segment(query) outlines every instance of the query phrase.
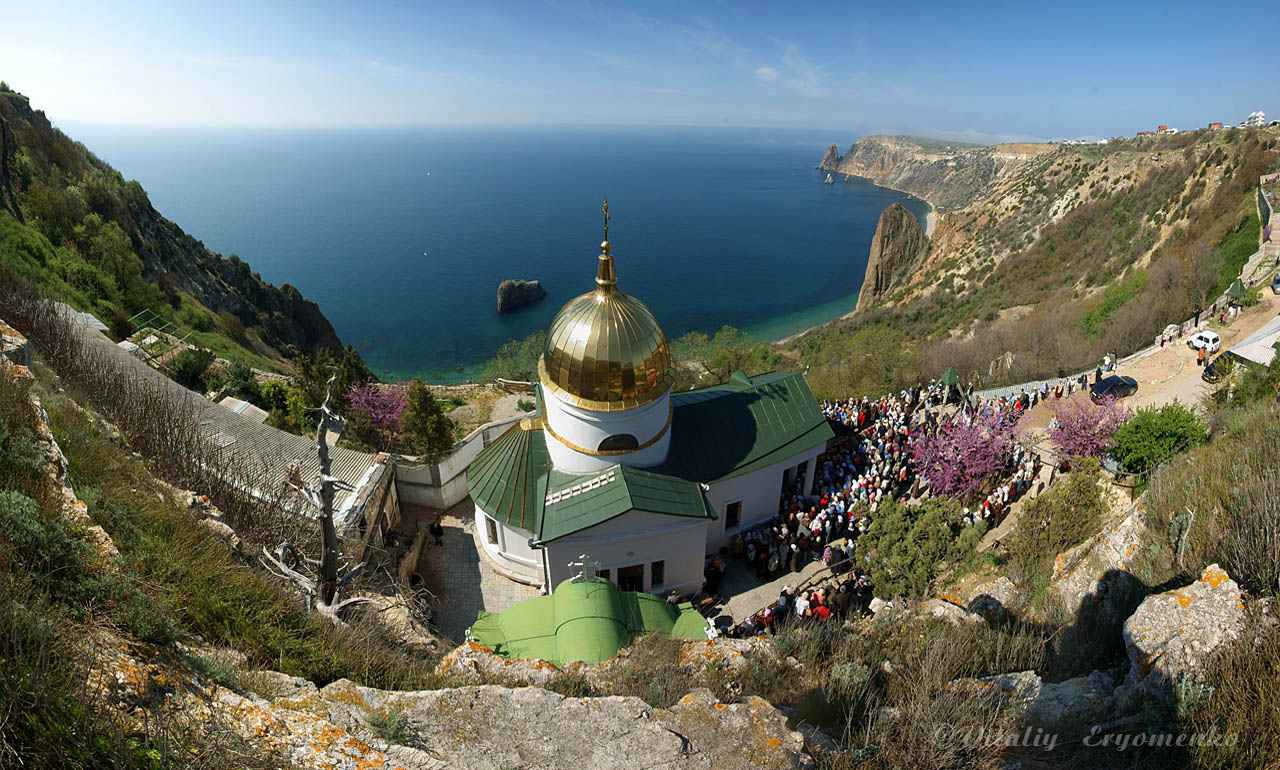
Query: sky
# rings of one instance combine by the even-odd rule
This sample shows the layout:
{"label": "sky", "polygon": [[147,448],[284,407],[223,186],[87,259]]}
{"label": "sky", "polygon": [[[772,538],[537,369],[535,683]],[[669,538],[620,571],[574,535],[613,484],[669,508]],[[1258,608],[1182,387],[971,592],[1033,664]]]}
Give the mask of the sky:
{"label": "sky", "polygon": [[903,133],[975,141],[1127,135],[1163,124],[1187,129],[1218,121],[1235,123],[1257,108],[1280,113],[1280,89],[1266,82],[1258,52],[1266,3],[1215,2],[1079,3],[813,3],[796,0],[637,1],[622,3],[563,0],[431,2],[276,2],[268,0],[185,2],[0,0],[6,31],[0,49],[0,76],[59,124],[313,127],[529,124],[692,124],[832,129],[848,134]]}

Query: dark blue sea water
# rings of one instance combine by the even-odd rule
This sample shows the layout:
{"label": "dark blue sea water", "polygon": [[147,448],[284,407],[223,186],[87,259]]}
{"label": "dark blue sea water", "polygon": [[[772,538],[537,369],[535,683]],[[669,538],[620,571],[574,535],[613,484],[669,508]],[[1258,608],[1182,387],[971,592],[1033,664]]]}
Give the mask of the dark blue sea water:
{"label": "dark blue sea water", "polygon": [[[927,204],[858,179],[825,186],[814,167],[829,142],[848,138],[786,130],[679,128],[515,128],[330,131],[149,129],[78,126],[68,131],[128,177],[140,180],[157,209],[217,252],[240,255],[269,282],[293,284],[321,307],[344,341],[355,345],[376,372],[384,376],[434,375],[482,364],[502,342],[546,327],[563,302],[592,288],[601,230],[601,199],[608,195],[619,288],[649,303],[672,340],[690,330],[713,332],[725,323],[747,329],[762,339],[776,339],[838,316],[855,306],[878,214],[896,200],[923,218]],[[500,316],[495,312],[496,285],[505,278],[541,279],[550,296],[526,310]]]}

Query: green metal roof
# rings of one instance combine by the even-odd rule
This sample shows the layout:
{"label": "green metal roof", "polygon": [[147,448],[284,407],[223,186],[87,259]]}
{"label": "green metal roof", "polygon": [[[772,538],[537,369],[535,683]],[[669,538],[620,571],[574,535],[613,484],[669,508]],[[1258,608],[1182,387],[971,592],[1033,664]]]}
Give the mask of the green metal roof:
{"label": "green metal roof", "polygon": [[[698,484],[739,476],[784,460],[806,450],[823,445],[834,435],[801,373],[770,373],[751,377],[739,372],[723,385],[672,395],[673,409],[670,450],[662,466],[644,469],[616,465],[590,474],[572,474],[552,469],[540,421],[526,420],[514,426],[478,455],[466,472],[472,498],[481,509],[503,523],[524,529],[546,543],[585,530],[634,509],[675,516],[714,518]],[[542,393],[538,387],[538,414],[542,414]]]}
{"label": "green metal roof", "polygon": [[1248,293],[1242,282],[1238,277],[1229,287],[1226,293],[1233,298],[1238,299],[1243,297]]}
{"label": "green metal roof", "polygon": [[826,444],[834,435],[802,373],[773,372],[750,377],[736,371],[728,383],[672,395],[674,411],[670,449],[666,462],[653,470],[703,482],[732,478],[784,460],[807,449]]}
{"label": "green metal roof", "polygon": [[675,607],[659,597],[644,593],[621,591],[609,581],[590,576],[587,581],[571,580],[562,582],[551,595],[537,597],[520,602],[496,614],[481,611],[470,631],[470,638],[508,659],[537,658],[561,665],[570,661],[599,662],[613,657],[636,636],[647,633],[659,633],[679,638],[706,639],[710,623],[687,603]]}
{"label": "green metal roof", "polygon": [[539,538],[544,541],[551,541],[604,522],[634,509],[676,516],[703,518],[713,518],[698,485],[690,480],[621,465],[615,465],[601,472],[581,475],[569,474],[556,470],[550,471]]}
{"label": "green metal roof", "polygon": [[540,531],[546,476],[551,466],[542,429],[528,429],[528,423],[521,421],[510,428],[492,444],[480,453],[467,469],[467,482],[472,499],[480,508],[498,521],[533,532]]}

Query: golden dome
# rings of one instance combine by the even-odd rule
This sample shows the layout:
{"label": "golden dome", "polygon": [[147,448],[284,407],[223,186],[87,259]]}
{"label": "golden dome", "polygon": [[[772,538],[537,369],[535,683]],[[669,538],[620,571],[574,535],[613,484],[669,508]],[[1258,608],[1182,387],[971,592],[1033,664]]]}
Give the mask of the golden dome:
{"label": "golden dome", "polygon": [[564,305],[551,323],[544,353],[539,362],[539,374],[542,385],[579,407],[594,411],[621,411],[649,403],[669,390],[674,382],[668,342],[652,311],[641,301],[618,290],[608,240],[601,245],[595,290],[574,298]]}

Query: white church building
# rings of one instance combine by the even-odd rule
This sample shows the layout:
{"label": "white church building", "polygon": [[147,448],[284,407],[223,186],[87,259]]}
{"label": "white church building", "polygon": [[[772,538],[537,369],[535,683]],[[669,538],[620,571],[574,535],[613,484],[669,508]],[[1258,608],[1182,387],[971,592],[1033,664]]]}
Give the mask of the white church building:
{"label": "white church building", "polygon": [[552,587],[571,576],[570,564],[583,555],[622,590],[693,592],[702,585],[704,556],[777,512],[781,490],[800,473],[811,488],[816,461],[833,434],[801,373],[734,374],[726,384],[673,394],[673,371],[667,338],[647,304],[617,289],[613,257],[607,239],[598,258],[596,289],[566,302],[551,324],[535,387],[537,409],[480,453],[467,470],[467,483],[475,508],[475,523],[486,557],[501,574],[532,585]]}

